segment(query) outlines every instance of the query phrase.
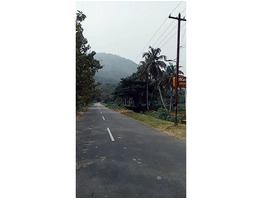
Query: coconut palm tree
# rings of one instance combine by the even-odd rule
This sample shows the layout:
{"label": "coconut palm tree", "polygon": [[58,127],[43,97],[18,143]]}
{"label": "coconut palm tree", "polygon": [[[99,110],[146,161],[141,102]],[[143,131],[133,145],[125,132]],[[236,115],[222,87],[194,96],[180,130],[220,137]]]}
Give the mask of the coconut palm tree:
{"label": "coconut palm tree", "polygon": [[161,51],[160,47],[155,49],[150,46],[149,47],[149,51],[144,53],[143,54],[143,58],[145,58],[145,60],[144,62],[146,63],[144,67],[144,73],[147,74],[148,72],[149,77],[152,77],[155,81],[156,86],[157,86],[163,107],[166,109],[163,99],[160,86],[160,81],[163,74],[163,71],[166,67],[166,65],[164,61],[161,60],[166,59],[166,56],[162,55],[160,55]]}
{"label": "coconut palm tree", "polygon": [[145,81],[146,83],[146,100],[147,110],[149,110],[148,95],[148,90],[149,74],[150,74],[148,70],[147,63],[148,62],[142,61],[141,60],[140,65],[138,68],[139,79],[142,81]]}
{"label": "coconut palm tree", "polygon": [[[169,111],[171,111],[172,100],[173,94],[173,78],[176,77],[176,65],[174,65],[171,63],[169,63],[169,64],[166,69],[166,70],[163,75],[161,82],[163,86],[166,90],[170,90],[171,91],[170,100]],[[184,73],[180,70],[179,71],[178,75],[183,75]],[[181,66],[179,66],[179,68],[183,67]]]}

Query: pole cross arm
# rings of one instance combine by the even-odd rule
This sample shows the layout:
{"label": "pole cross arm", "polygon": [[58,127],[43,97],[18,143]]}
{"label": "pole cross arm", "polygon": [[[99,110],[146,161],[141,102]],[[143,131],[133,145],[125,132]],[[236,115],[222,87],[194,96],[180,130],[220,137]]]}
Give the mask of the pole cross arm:
{"label": "pole cross arm", "polygon": [[169,18],[176,19],[182,21],[186,21],[186,19],[178,17],[172,17],[170,13]]}
{"label": "pole cross arm", "polygon": [[166,60],[164,61],[171,62],[176,62],[176,58],[175,60]]}

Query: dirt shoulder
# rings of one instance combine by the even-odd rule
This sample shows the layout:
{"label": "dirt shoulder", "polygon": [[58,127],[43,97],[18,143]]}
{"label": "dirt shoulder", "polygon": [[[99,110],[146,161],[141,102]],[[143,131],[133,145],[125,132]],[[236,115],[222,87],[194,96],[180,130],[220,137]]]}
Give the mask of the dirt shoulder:
{"label": "dirt shoulder", "polygon": [[83,116],[86,112],[80,111],[76,111],[76,120],[77,120]]}
{"label": "dirt shoulder", "polygon": [[94,104],[95,103],[93,103],[89,105],[80,109],[81,110],[76,110],[76,120],[77,120],[83,116]]}

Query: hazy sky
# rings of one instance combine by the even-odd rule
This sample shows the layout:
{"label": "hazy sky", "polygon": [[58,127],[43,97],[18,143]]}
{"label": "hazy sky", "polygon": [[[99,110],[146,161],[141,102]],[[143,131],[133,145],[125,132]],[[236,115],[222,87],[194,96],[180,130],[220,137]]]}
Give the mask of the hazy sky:
{"label": "hazy sky", "polygon": [[[159,47],[161,48],[161,54],[166,55],[168,59],[176,59],[177,31],[177,20],[167,19],[170,13],[173,16],[177,17],[179,12],[183,18],[186,14],[186,2],[174,1],[111,1],[78,1],[76,4],[76,10],[82,11],[87,17],[83,23],[84,35],[87,38],[92,50],[98,52],[112,53],[131,60],[138,63],[142,60],[142,52],[147,52],[149,45],[153,46],[154,48]],[[182,47],[180,51],[180,66],[184,66],[181,70],[185,73],[186,69],[186,22],[181,21],[181,31],[180,35]]]}

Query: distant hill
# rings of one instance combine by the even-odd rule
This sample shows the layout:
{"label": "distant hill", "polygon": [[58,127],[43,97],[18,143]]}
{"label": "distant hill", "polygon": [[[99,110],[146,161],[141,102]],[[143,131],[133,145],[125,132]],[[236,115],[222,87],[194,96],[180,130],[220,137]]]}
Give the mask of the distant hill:
{"label": "distant hill", "polygon": [[137,69],[138,65],[132,61],[116,55],[105,53],[98,53],[94,56],[96,60],[100,61],[100,63],[103,67],[102,69],[98,70],[98,71],[95,76],[96,83],[97,82],[101,82],[99,83],[105,84],[109,83],[111,84],[115,84],[119,82],[121,78],[125,78],[128,76],[133,75],[131,74],[137,71]]}

